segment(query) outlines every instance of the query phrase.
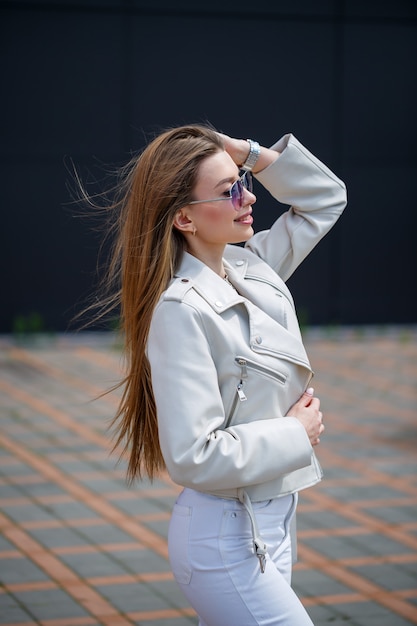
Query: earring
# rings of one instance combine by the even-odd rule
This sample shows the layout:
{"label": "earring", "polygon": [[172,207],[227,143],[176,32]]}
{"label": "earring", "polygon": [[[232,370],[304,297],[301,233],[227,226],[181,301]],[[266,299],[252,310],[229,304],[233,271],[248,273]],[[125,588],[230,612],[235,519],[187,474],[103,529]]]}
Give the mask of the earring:
{"label": "earring", "polygon": [[192,235],[193,234],[194,237],[196,234],[197,230],[194,226],[193,231]]}

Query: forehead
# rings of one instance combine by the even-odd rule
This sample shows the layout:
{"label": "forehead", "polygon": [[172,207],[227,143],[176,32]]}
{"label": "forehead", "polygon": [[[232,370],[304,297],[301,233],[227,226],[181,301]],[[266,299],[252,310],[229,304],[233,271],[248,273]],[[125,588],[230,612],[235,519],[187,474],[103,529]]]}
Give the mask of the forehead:
{"label": "forehead", "polygon": [[201,163],[198,174],[197,187],[205,187],[210,186],[215,187],[223,180],[227,181],[229,179],[236,180],[239,171],[236,165],[230,156],[226,151],[220,151],[208,157]]}

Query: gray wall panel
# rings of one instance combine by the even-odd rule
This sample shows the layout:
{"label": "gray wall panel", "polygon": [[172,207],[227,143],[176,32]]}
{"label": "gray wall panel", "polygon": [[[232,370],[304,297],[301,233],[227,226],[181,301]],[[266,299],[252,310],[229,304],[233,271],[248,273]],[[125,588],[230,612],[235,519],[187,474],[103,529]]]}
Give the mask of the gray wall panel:
{"label": "gray wall panel", "polygon": [[[416,262],[416,114],[417,4],[413,2],[363,1],[280,2],[217,0],[205,4],[187,0],[129,0],[30,1],[0,2],[0,32],[2,71],[6,92],[2,99],[0,159],[2,178],[2,226],[0,236],[3,297],[0,312],[0,332],[10,332],[17,317],[37,311],[48,329],[63,330],[93,285],[99,242],[88,221],[77,217],[67,188],[71,159],[92,190],[103,187],[90,184],[95,178],[102,179],[105,166],[121,164],[155,132],[169,125],[208,120],[221,130],[241,136],[251,136],[267,144],[290,130],[348,183],[349,205],[343,218],[289,281],[303,321],[316,324],[415,323],[417,315],[414,289]],[[264,190],[257,188],[256,229],[267,228],[279,210]],[[389,286],[398,296],[387,298]]]}

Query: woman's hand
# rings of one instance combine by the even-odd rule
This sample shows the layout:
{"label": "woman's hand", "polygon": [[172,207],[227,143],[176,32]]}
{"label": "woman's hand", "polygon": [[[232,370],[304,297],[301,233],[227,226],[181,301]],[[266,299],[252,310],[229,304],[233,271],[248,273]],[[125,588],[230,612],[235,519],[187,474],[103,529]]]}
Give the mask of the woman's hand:
{"label": "woman's hand", "polygon": [[[250,148],[248,141],[245,139],[236,139],[222,133],[218,133],[223,141],[225,149],[239,168],[240,168],[246,160],[248,156]],[[253,168],[253,173],[256,173],[262,170],[275,161],[278,157],[280,153],[262,146],[260,148],[260,155],[257,162]]]}
{"label": "woman's hand", "polygon": [[249,143],[244,139],[236,139],[222,133],[218,133],[223,141],[225,149],[239,168],[245,161],[249,153]]}
{"label": "woman's hand", "polygon": [[320,435],[324,432],[325,428],[323,422],[323,415],[320,410],[320,400],[314,396],[314,389],[309,388],[301,397],[290,409],[287,414],[298,419],[304,427],[310,440],[312,446],[318,445],[320,442]]}

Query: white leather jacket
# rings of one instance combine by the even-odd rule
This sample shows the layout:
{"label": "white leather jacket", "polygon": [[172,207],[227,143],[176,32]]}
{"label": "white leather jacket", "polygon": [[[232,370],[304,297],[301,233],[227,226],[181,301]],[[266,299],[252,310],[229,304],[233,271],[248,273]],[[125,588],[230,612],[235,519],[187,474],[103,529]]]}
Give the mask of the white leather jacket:
{"label": "white leather jacket", "polygon": [[291,135],[286,135],[272,147],[282,153],[279,158],[256,176],[273,197],[292,207],[279,217],[270,230],[257,233],[243,247],[231,245],[226,247],[224,258],[225,268],[235,289],[196,258],[185,252],[180,268],[155,309],[149,337],[148,350],[158,417],[160,443],[169,474],[177,484],[222,497],[241,499],[242,488],[253,502],[268,499],[295,492],[319,481],[322,473],[304,428],[297,418],[285,415],[309,385],[313,373],[302,342],[292,298],[284,282],[337,220],[346,205],[346,191],[343,183]]}

